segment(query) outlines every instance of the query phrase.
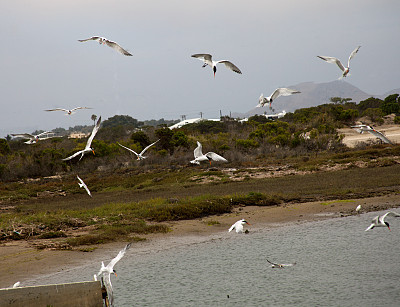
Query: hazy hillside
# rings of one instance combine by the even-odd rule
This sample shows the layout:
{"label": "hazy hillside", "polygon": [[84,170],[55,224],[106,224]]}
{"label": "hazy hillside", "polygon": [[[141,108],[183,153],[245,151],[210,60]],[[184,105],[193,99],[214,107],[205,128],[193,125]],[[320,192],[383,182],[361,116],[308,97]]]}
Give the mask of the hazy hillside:
{"label": "hazy hillside", "polygon": [[[291,95],[293,96],[280,97],[273,102],[272,106],[277,114],[283,110],[287,112],[292,112],[297,109],[320,105],[321,104],[329,102],[331,97],[352,98],[353,101],[358,102],[373,96],[362,91],[356,87],[342,80],[337,80],[327,83],[322,83],[306,82],[291,86],[288,87],[294,89],[301,91],[301,94]],[[231,114],[235,117],[247,117],[256,114],[262,114],[266,111],[268,115],[273,112],[269,110],[269,106],[266,106],[262,108],[254,108],[243,114],[237,113]],[[269,93],[264,93],[265,97]]]}

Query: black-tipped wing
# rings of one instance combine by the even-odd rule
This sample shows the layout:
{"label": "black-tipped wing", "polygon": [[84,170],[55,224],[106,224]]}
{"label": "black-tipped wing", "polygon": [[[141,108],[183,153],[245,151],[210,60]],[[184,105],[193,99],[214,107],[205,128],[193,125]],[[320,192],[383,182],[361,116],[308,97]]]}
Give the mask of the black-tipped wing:
{"label": "black-tipped wing", "polygon": [[110,47],[122,54],[126,56],[132,56],[132,54],[130,53],[119,45],[119,44],[113,41],[107,40],[105,40],[106,44]]}
{"label": "black-tipped wing", "polygon": [[226,67],[235,72],[239,74],[243,74],[242,73],[238,67],[231,62],[226,60],[220,60],[222,61],[218,61],[217,63],[221,63],[225,64]]}
{"label": "black-tipped wing", "polygon": [[325,61],[329,63],[337,64],[338,67],[343,71],[345,71],[345,69],[343,65],[340,61],[340,60],[334,57],[322,56],[318,56],[316,57],[320,58]]}

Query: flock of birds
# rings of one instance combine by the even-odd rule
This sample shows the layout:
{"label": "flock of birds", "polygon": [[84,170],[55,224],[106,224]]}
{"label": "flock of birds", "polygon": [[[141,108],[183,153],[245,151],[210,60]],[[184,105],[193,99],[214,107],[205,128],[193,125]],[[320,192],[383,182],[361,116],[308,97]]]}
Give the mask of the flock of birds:
{"label": "flock of birds", "polygon": [[[94,280],[101,277],[107,290],[110,306],[113,306],[113,290],[111,280],[111,274],[117,276],[114,267],[126,253],[131,246],[130,242],[120,251],[116,257],[111,260],[106,267],[102,261],[100,271],[94,275]],[[200,60],[204,63],[202,67],[210,66],[212,70],[215,78],[218,64],[224,64],[227,69],[242,75],[241,70],[234,64],[231,61],[225,60],[214,61],[211,54],[193,54],[192,57]],[[228,162],[225,158],[214,152],[208,152],[203,154],[201,143],[197,141],[197,146],[194,150],[194,160],[189,162],[197,165],[206,160],[211,164],[211,161]],[[262,107],[268,103],[271,109],[272,102],[280,96],[286,96],[300,93],[300,91],[287,88],[277,88],[270,96],[266,97],[261,93],[257,107]],[[67,161],[79,156],[79,162],[84,156],[84,155],[91,152],[95,154],[94,150],[91,146],[93,140],[100,127],[101,121],[101,115],[91,133],[83,150],[78,151],[62,160]],[[350,67],[350,61],[360,49],[360,45],[350,53],[346,67],[342,64],[340,60],[334,57],[322,56],[317,57],[327,62],[336,64],[342,72],[341,79],[349,75]],[[80,40],[79,42],[97,41],[100,45],[106,45],[126,56],[132,56],[132,54],[115,42],[99,36],[93,36],[89,38]],[[371,225],[364,231],[368,231],[376,227],[386,227],[390,230],[389,223],[384,220],[389,216],[400,217],[400,214],[390,211],[381,216],[377,216],[373,219]],[[12,136],[26,138],[26,144],[33,144],[37,142],[51,137],[47,136],[52,132],[46,131],[37,135],[33,135],[28,133],[20,134],[12,134]],[[379,138],[386,143],[392,143],[384,135],[370,126],[364,125],[351,126],[360,133],[368,132]],[[156,144],[160,140],[157,140],[143,149],[140,153],[118,143],[118,145],[134,154],[138,160],[142,160],[146,158],[145,153],[148,149]],[[228,232],[235,230],[236,233],[244,233],[249,231],[244,231],[244,225],[250,225],[244,218],[235,223],[229,228]],[[56,111],[61,111],[68,115],[74,114],[76,110],[92,109],[88,107],[77,107],[72,109],[57,108],[45,110],[49,112]],[[294,266],[296,263],[285,264],[275,263],[267,259],[272,268],[282,268]],[[80,188],[84,188],[89,196],[92,197],[90,190],[81,178],[77,175],[78,182]],[[13,285],[14,288],[20,286],[19,281]],[[358,206],[355,211],[360,212],[362,206]]]}

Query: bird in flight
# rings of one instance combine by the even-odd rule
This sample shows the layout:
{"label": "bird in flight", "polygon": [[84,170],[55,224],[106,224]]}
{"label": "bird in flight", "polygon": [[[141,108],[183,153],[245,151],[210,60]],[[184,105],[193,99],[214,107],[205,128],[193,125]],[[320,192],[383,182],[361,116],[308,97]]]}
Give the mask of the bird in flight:
{"label": "bird in flight", "polygon": [[92,132],[88,140],[84,149],[79,151],[68,157],[61,160],[65,161],[69,160],[81,154],[79,161],[81,160],[85,153],[92,151],[94,155],[95,154],[94,150],[91,148],[91,144],[96,134],[100,127],[101,119],[101,115],[100,117],[96,124],[93,128]]}
{"label": "bird in flight", "polygon": [[100,42],[98,43],[103,45],[105,44],[120,53],[126,56],[132,56],[132,54],[130,53],[119,45],[119,44],[113,41],[107,39],[103,37],[97,36],[93,36],[91,37],[86,39],[78,40],[80,42],[86,42],[92,40]]}
{"label": "bird in flight", "polygon": [[299,91],[287,88],[277,88],[270,96],[266,97],[264,97],[262,93],[259,98],[259,104],[255,107],[262,107],[267,103],[271,104],[270,105],[270,109],[273,101],[274,100],[280,96],[288,96],[293,94],[302,93]]}
{"label": "bird in flight", "polygon": [[361,134],[364,132],[368,132],[381,140],[385,143],[389,144],[393,144],[383,133],[376,130],[372,127],[367,125],[361,124],[359,125],[351,126],[351,128],[353,128],[358,132]]}
{"label": "bird in flight", "polygon": [[129,148],[124,146],[117,142],[119,146],[120,146],[128,150],[133,153],[137,156],[137,160],[142,160],[148,157],[142,155],[148,150],[148,149],[159,141],[160,140],[158,140],[144,148],[139,154],[135,152],[135,151]]}
{"label": "bird in flight", "polygon": [[101,269],[97,275],[99,278],[102,274],[104,279],[104,280],[107,291],[108,298],[111,305],[112,307],[113,299],[113,290],[111,282],[111,274],[114,274],[117,278],[117,274],[115,269],[114,271],[114,267],[118,261],[120,261],[123,256],[125,255],[126,251],[130,248],[131,244],[132,243],[128,243],[122,250],[120,250],[117,256],[111,260],[107,266],[105,266],[103,260],[101,264]]}
{"label": "bird in flight", "polygon": [[77,175],[77,179],[79,180],[79,184],[78,182],[80,188],[82,188],[83,187],[86,191],[90,197],[92,197],[91,193],[89,189],[82,179]]}
{"label": "bird in flight", "polygon": [[231,62],[227,60],[213,61],[212,59],[212,55],[208,54],[195,54],[190,57],[192,57],[196,58],[204,62],[203,66],[201,67],[206,67],[207,65],[211,67],[214,73],[214,77],[217,70],[217,64],[222,63],[229,69],[239,74],[243,74],[242,73],[238,67]]}
{"label": "bird in flight", "polygon": [[240,233],[241,231],[243,234],[243,229],[244,229],[243,225],[246,224],[251,225],[244,219],[242,219],[238,221],[233,224],[228,231],[229,232],[231,232],[234,228],[236,232],[236,233]]}
{"label": "bird in flight", "polygon": [[344,67],[340,60],[334,57],[322,56],[316,56],[329,63],[337,64],[337,65],[343,72],[342,76],[340,78],[346,77],[349,72],[350,62],[350,61],[358,51],[359,50],[361,46],[358,46],[357,48],[353,50],[348,59],[347,67]]}
{"label": "bird in flight", "polygon": [[71,109],[67,109],[59,108],[44,110],[49,112],[52,111],[63,111],[67,113],[64,115],[71,115],[75,113],[74,111],[82,109],[91,109],[93,108],[85,107],[78,107]]}
{"label": "bird in flight", "polygon": [[35,135],[27,133],[19,134],[10,134],[15,137],[19,137],[24,138],[29,140],[23,143],[28,144],[34,144],[38,142],[39,140],[43,140],[48,139],[54,137],[52,136],[42,137],[43,135],[48,134],[55,134],[49,131],[46,131],[39,134]]}
{"label": "bird in flight", "polygon": [[266,258],[267,262],[269,262],[270,263],[272,268],[282,268],[296,265],[296,263],[286,264],[282,264],[274,263],[270,261],[267,259]]}
{"label": "bird in flight", "polygon": [[390,228],[389,223],[385,221],[385,218],[389,216],[398,217],[400,217],[400,214],[390,211],[381,216],[379,215],[377,216],[373,219],[371,225],[364,231],[368,231],[376,227],[387,227],[390,231]]}
{"label": "bird in flight", "polygon": [[213,152],[208,152],[205,154],[202,153],[202,147],[201,143],[197,141],[197,146],[194,151],[194,155],[195,159],[191,161],[190,162],[190,163],[199,165],[201,161],[209,161],[211,166],[211,160],[225,162],[229,162],[225,158]]}

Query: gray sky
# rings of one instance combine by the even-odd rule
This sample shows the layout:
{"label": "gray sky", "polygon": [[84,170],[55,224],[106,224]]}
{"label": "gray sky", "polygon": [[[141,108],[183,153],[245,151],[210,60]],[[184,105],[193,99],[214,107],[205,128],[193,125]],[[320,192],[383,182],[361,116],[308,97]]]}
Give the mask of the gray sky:
{"label": "gray sky", "polygon": [[[2,108],[0,115],[0,138],[7,134],[91,124],[90,115],[95,114],[105,119],[117,114],[128,115],[138,119],[179,119],[183,113],[189,118],[198,117],[200,111],[208,118],[217,118],[221,109],[223,114],[248,111],[256,105],[261,92],[268,95],[277,87],[312,81],[319,83],[336,80],[340,75],[338,67],[318,59],[316,55],[335,56],[345,63],[351,51],[358,45],[363,46],[351,62],[351,75],[345,80],[368,93],[378,95],[400,87],[399,35],[400,31],[400,0],[338,0],[334,1],[308,0],[247,0],[209,0],[197,1],[129,0],[123,1],[85,0],[2,0],[0,4],[0,32],[2,37],[0,52],[0,101]],[[203,68],[200,61],[190,57],[193,53],[211,53],[214,60],[230,60],[240,68],[243,74],[239,75],[220,66],[214,79],[210,67]],[[128,58],[96,42],[78,43],[78,39],[88,38],[93,35],[103,36],[119,43],[134,55]],[[59,107],[72,108],[78,106],[89,106],[95,109],[82,111],[67,117],[61,112],[43,112],[44,109]]]}

